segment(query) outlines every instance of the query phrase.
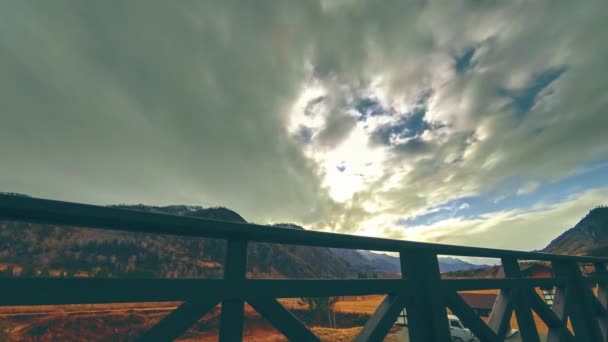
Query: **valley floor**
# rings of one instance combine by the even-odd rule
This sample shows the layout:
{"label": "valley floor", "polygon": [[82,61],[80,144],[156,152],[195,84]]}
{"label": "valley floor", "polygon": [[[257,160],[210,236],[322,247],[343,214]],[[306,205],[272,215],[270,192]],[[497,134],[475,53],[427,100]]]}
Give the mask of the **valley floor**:
{"label": "valley floor", "polygon": [[[152,326],[181,303],[178,302],[163,302],[159,303],[142,303],[42,306],[0,307],[0,322],[3,322],[14,341],[44,341],[61,340],[80,341],[103,340],[126,341],[131,339]],[[358,333],[365,322],[373,313],[382,300],[384,296],[364,296],[350,298],[337,302],[335,306],[339,329],[316,327],[311,328],[325,341],[351,341]],[[274,327],[250,307],[246,306],[245,314],[244,337],[246,341],[269,341],[273,342],[288,341]],[[179,341],[217,341],[217,329],[221,308],[218,306],[202,319],[179,339]],[[306,308],[296,299],[281,299],[282,304],[295,314],[305,318]],[[395,327],[385,341],[408,341],[407,328]],[[538,331],[544,337],[547,332],[547,326],[535,315]],[[511,322],[512,328],[517,329],[517,323],[514,315]],[[488,317],[482,317],[486,322]]]}

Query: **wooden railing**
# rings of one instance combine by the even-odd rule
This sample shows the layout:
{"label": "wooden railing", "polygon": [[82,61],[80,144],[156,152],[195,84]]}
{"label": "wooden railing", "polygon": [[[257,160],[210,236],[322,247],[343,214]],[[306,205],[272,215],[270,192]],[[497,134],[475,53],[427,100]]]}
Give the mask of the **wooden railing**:
{"label": "wooden railing", "polygon": [[[242,341],[243,310],[245,301],[292,341],[320,341],[317,336],[280,304],[277,298],[386,294],[385,298],[359,334],[355,341],[381,341],[388,333],[403,308],[407,309],[410,341],[451,341],[446,309],[450,309],[481,341],[503,341],[510,326],[510,319],[514,311],[523,341],[540,341],[533,317],[533,310],[548,327],[547,341],[608,341],[608,279],[605,258],[582,257],[425,243],[289,229],[278,229],[252,224],[236,223],[14,196],[0,195],[0,220],[14,220],[123,231],[225,239],[228,243],[223,279],[127,279],[105,278],[0,278],[0,305],[24,305],[177,301],[184,302],[142,336],[142,341],[169,341],[178,337],[218,303],[222,304],[219,334],[220,341]],[[396,252],[400,255],[402,279],[315,279],[311,280],[289,279],[285,280],[251,279],[246,277],[247,248],[249,241],[310,246]],[[505,279],[441,279],[437,255],[497,258],[502,261]],[[457,291],[495,289],[500,290],[487,324],[470,308]],[[531,260],[551,262],[555,276],[548,278],[523,278],[519,262]],[[534,290],[538,287],[556,287],[554,302],[550,308]],[[583,264],[592,264],[595,270],[591,276],[584,276],[579,267]]]}

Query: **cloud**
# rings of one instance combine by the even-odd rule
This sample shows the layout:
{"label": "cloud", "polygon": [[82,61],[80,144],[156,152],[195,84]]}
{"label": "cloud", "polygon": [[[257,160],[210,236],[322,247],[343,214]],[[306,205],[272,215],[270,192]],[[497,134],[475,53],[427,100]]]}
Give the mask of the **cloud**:
{"label": "cloud", "polygon": [[517,191],[517,195],[523,195],[531,193],[535,191],[540,185],[540,183],[539,182],[531,181],[525,184],[520,188]]}
{"label": "cloud", "polygon": [[455,68],[457,72],[462,73],[466,72],[468,69],[472,67],[473,57],[475,53],[475,48],[471,47],[467,48],[462,53],[462,54],[454,57],[454,68]]}
{"label": "cloud", "polygon": [[524,115],[529,112],[537,101],[537,97],[562,75],[568,68],[562,67],[555,67],[557,68],[552,68],[533,74],[531,78],[530,83],[526,85],[524,89],[512,90],[506,89],[502,91],[504,95],[512,99],[512,105],[519,116]]}
{"label": "cloud", "polygon": [[[399,219],[421,215],[444,204],[468,196],[486,197],[512,178],[526,185],[504,190],[510,195],[534,190],[534,182],[555,182],[585,165],[608,157],[605,137],[608,79],[601,71],[608,51],[602,34],[608,2],[597,0],[585,2],[529,2],[405,1],[382,4],[372,1],[309,1],[245,4],[234,0],[215,3],[144,1],[87,3],[62,0],[52,2],[28,1],[0,5],[0,124],[0,189],[45,197],[93,203],[140,202],[161,204],[178,203],[229,206],[255,222],[292,221],[324,230],[394,236],[401,226],[388,227]],[[516,223],[512,216],[491,216],[488,222],[501,218]],[[471,236],[473,243],[487,241],[480,234]]]}
{"label": "cloud", "polygon": [[[85,3],[60,0],[52,4],[40,1],[0,5],[0,97],[3,107],[0,129],[0,151],[3,161],[0,171],[0,188],[46,197],[94,203],[134,202],[155,203],[192,203],[229,206],[255,221],[278,220],[310,221],[330,202],[318,179],[316,166],[305,157],[298,144],[284,130],[285,109],[298,93],[305,70],[305,50],[311,38],[299,36],[309,24],[305,16],[320,16],[320,8],[285,4],[269,7],[258,4],[250,8],[237,3],[199,4],[193,2],[172,4],[156,1]],[[298,28],[297,19],[302,18],[304,27]]]}
{"label": "cloud", "polygon": [[[397,231],[400,237],[414,240],[481,247],[526,250],[536,250],[544,248],[549,242],[566,230],[573,227],[589,210],[600,204],[605,203],[608,197],[608,187],[587,191],[573,195],[563,201],[555,203],[547,203],[539,202],[530,210],[516,209],[512,210],[492,212],[473,219],[451,218],[428,225],[415,226],[408,228],[405,232]],[[517,244],[513,243],[514,237],[518,237]],[[525,235],[525,239],[520,238]]]}

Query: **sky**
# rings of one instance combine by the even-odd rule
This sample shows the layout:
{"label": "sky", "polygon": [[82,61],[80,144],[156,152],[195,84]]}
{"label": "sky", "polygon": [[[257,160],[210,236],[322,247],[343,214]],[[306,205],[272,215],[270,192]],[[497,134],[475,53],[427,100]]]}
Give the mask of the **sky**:
{"label": "sky", "polygon": [[293,222],[315,230],[420,241],[524,250],[539,249],[581,219],[594,206],[608,204],[608,90],[607,1],[525,0],[385,1],[341,0],[313,1],[152,1],[8,0],[0,4],[0,191],[22,193],[37,197],[96,204],[132,203],[227,206],[255,223]]}

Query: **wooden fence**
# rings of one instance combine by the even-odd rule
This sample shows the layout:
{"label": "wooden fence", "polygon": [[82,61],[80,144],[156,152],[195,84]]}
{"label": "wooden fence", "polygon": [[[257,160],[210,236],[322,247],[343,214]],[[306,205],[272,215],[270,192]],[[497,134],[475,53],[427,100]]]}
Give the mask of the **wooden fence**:
{"label": "wooden fence", "polygon": [[[514,311],[523,341],[540,341],[532,312],[536,313],[548,327],[547,341],[608,341],[608,279],[605,258],[565,256],[551,254],[413,242],[319,232],[271,228],[264,226],[169,215],[0,194],[0,220],[14,220],[111,230],[225,239],[228,243],[223,279],[128,279],[104,278],[0,278],[0,305],[26,305],[177,301],[184,302],[142,336],[142,341],[169,341],[178,337],[218,304],[222,304],[219,332],[221,342],[241,341],[245,301],[292,341],[320,341],[317,336],[279,303],[278,298],[373,295],[386,294],[385,298],[357,337],[355,341],[381,341],[388,333],[403,308],[407,309],[410,340],[424,342],[452,341],[446,314],[447,307],[482,341],[503,341]],[[396,252],[400,255],[402,275],[401,279],[252,279],[246,277],[247,248],[249,241],[310,246]],[[441,279],[437,255],[481,257],[501,259],[506,278],[494,279]],[[499,294],[487,324],[481,320],[460,296],[457,291],[499,289]],[[523,278],[518,262],[531,260],[551,262],[554,276],[550,278]],[[553,306],[549,307],[534,289],[552,287],[556,288]],[[591,276],[583,276],[580,265],[592,265],[595,269]],[[569,318],[572,330],[566,326]]]}

